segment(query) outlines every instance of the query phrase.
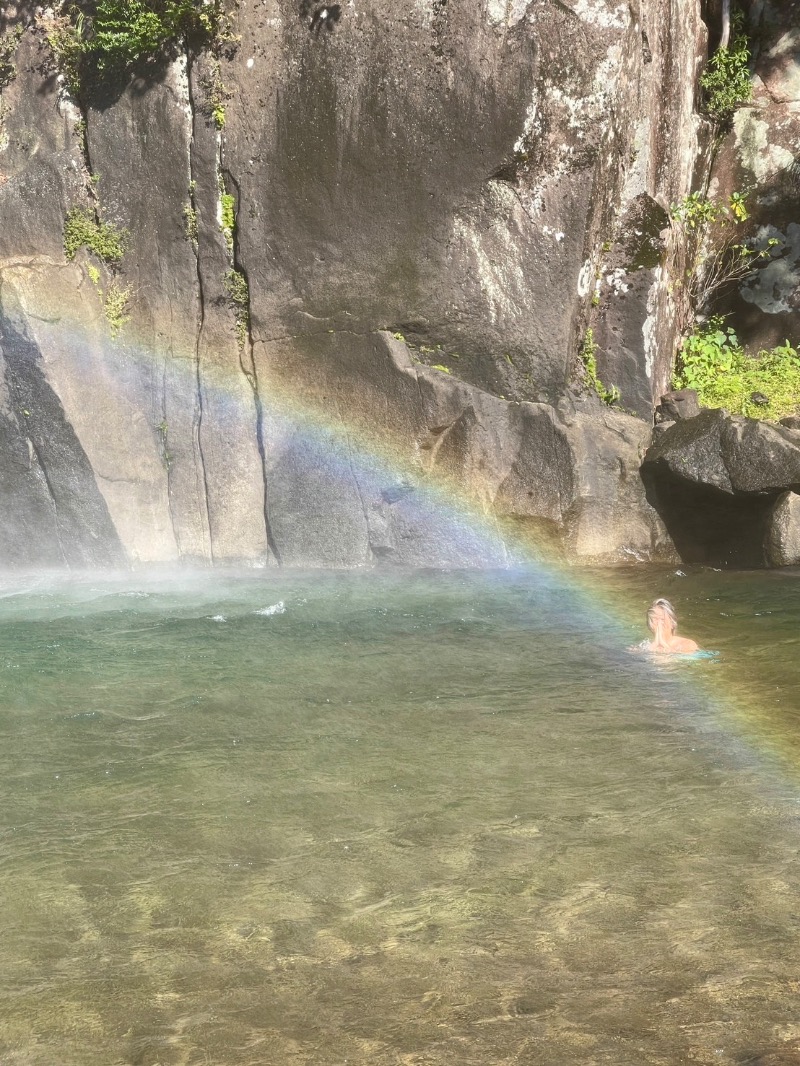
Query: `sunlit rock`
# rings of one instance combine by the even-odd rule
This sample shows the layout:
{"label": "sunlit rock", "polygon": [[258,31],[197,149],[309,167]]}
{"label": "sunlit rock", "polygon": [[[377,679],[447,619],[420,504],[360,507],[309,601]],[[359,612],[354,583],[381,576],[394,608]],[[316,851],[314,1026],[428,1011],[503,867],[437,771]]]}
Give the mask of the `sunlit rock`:
{"label": "sunlit rock", "polygon": [[792,491],[781,494],[769,515],[769,523],[765,539],[765,553],[768,564],[775,567],[800,565],[800,495]]}

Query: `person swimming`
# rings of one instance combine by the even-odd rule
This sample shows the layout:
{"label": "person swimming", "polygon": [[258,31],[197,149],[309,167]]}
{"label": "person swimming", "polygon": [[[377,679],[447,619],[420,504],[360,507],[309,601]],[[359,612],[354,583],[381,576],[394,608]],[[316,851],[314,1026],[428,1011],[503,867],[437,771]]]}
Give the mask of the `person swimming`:
{"label": "person swimming", "polygon": [[647,612],[647,624],[653,635],[653,639],[649,641],[644,641],[639,647],[644,650],[660,653],[677,653],[690,654],[700,650],[698,645],[695,641],[677,635],[677,618],[675,610],[671,603],[665,598],[657,598],[651,605]]}

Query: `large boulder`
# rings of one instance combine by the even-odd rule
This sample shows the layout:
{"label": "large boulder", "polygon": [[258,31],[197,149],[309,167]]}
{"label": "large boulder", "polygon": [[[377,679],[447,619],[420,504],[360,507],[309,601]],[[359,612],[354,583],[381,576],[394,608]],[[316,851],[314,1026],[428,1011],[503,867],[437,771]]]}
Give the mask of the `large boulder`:
{"label": "large boulder", "polygon": [[[800,491],[800,431],[780,425],[727,414],[724,410],[707,410],[691,419],[678,422],[656,437],[644,458],[642,473],[650,499],[662,517],[684,561],[745,565],[763,565],[765,539],[774,522],[771,516],[777,497]],[[770,564],[781,556],[781,548],[767,551]]]}
{"label": "large boulder", "polygon": [[705,411],[694,419],[676,422],[665,432],[657,436],[644,457],[643,471],[655,477],[667,477],[729,493],[733,492],[729,475],[722,456],[722,432],[729,419],[725,411]]}
{"label": "large boulder", "polygon": [[656,475],[666,475],[700,486],[731,494],[776,494],[789,488],[800,487],[800,432],[781,425],[729,414],[722,409],[704,410],[693,419],[678,422],[655,440],[645,457],[643,467]]}

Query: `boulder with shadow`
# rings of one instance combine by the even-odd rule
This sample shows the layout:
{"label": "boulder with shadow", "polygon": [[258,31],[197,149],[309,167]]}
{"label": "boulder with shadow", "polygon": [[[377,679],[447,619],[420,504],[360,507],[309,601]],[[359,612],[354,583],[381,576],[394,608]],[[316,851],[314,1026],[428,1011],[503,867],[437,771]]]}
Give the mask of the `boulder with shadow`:
{"label": "boulder with shadow", "polygon": [[795,561],[795,548],[800,542],[797,507],[793,498],[800,490],[800,431],[787,426],[731,415],[723,410],[707,410],[690,419],[682,419],[657,436],[644,458],[642,473],[648,497],[661,516],[684,562],[724,566],[789,565]]}

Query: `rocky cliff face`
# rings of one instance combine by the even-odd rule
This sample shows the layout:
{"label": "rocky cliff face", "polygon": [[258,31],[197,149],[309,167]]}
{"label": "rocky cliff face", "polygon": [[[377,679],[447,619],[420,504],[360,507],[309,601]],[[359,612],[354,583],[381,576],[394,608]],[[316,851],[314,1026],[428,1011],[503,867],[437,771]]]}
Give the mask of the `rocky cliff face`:
{"label": "rocky cliff face", "polygon": [[796,0],[766,1],[751,6],[750,31],[754,44],[753,100],[736,112],[731,128],[721,144],[711,175],[711,191],[727,194],[735,190],[752,190],[749,231],[758,248],[769,249],[768,257],[751,276],[743,280],[724,309],[733,311],[740,334],[754,351],[783,343],[787,337],[796,341],[800,333],[800,2]]}
{"label": "rocky cliff face", "polygon": [[[0,101],[0,474],[4,500],[0,562],[92,564],[180,560],[349,566],[385,560],[412,563],[495,563],[506,558],[501,520],[554,536],[571,557],[605,561],[669,552],[670,542],[638,479],[652,405],[666,385],[676,326],[672,278],[682,268],[664,212],[707,163],[707,130],[692,108],[706,37],[697,0],[423,0],[396,6],[366,0],[330,5],[285,0],[241,1],[234,15],[238,46],[226,55],[177,51],[133,72],[125,84],[75,102],[57,74],[47,39],[48,15],[28,4],[5,5],[0,32],[23,29]],[[75,207],[128,231],[125,255],[113,270],[85,249],[65,257],[64,222]],[[608,410],[586,391],[578,353],[588,325],[599,342],[599,377],[620,387],[625,413]],[[464,537],[464,512],[476,513],[494,535]]]}

